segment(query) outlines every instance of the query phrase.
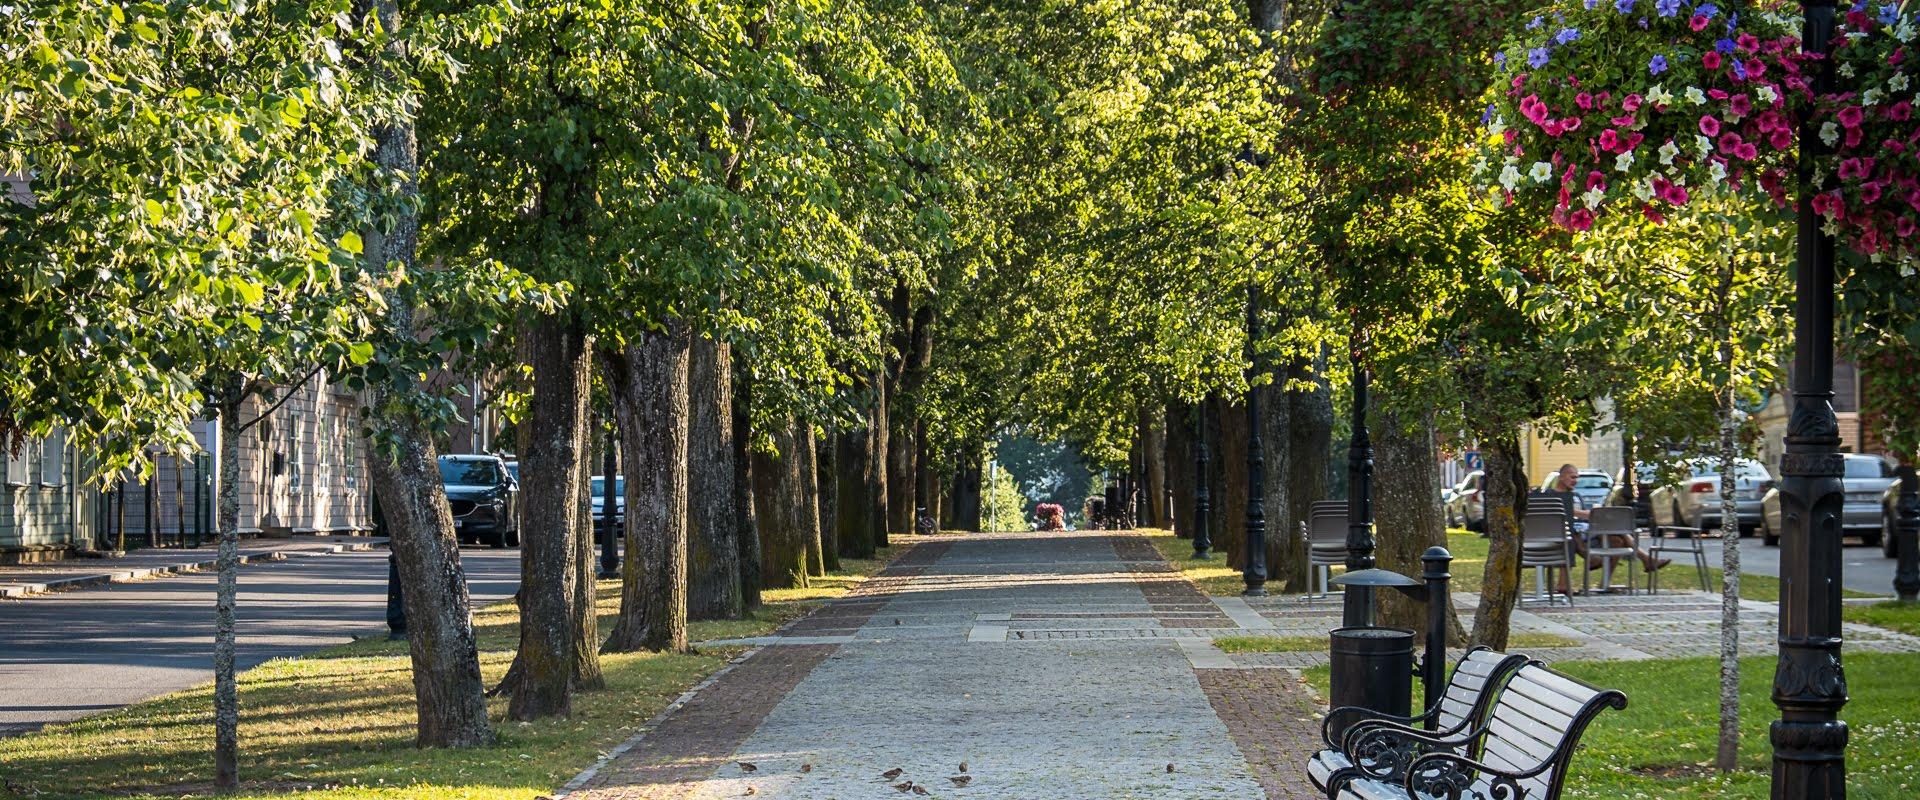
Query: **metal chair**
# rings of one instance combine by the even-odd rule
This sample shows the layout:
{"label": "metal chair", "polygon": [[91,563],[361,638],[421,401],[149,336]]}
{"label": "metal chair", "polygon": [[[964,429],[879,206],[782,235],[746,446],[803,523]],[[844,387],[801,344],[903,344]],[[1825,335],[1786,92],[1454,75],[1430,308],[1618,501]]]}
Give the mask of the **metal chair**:
{"label": "metal chair", "polygon": [[[1652,504],[1654,523],[1651,542],[1648,548],[1649,555],[1656,560],[1662,557],[1663,553],[1671,552],[1693,556],[1702,592],[1710,592],[1701,528],[1679,525],[1679,513],[1677,505],[1670,496],[1663,498],[1654,498]],[[1657,594],[1659,570],[1649,570],[1649,592]]]}
{"label": "metal chair", "polygon": [[1522,519],[1520,565],[1522,569],[1532,568],[1536,570],[1537,595],[1535,599],[1552,602],[1556,594],[1549,591],[1547,582],[1548,574],[1553,569],[1570,570],[1575,564],[1574,550],[1566,517],[1559,511],[1530,511]]}
{"label": "metal chair", "polygon": [[[1634,522],[1635,509],[1630,506],[1606,506],[1592,509],[1589,518],[1589,528],[1585,533],[1587,569],[1582,570],[1582,592],[1587,591],[1589,574],[1596,559],[1600,560],[1602,575],[1601,590],[1611,592],[1614,588],[1612,577],[1615,560],[1625,558],[1627,567],[1627,581],[1623,589],[1630,595],[1635,589],[1634,566],[1638,561],[1638,531]],[[1627,545],[1612,544],[1612,537],[1625,537]]]}
{"label": "metal chair", "polygon": [[[1309,549],[1309,564],[1311,572],[1308,598],[1330,596],[1331,567],[1346,564],[1348,523],[1345,514],[1315,513],[1309,523],[1303,524],[1303,530]],[[1321,591],[1317,594],[1312,591],[1311,578],[1316,575],[1320,578]]]}

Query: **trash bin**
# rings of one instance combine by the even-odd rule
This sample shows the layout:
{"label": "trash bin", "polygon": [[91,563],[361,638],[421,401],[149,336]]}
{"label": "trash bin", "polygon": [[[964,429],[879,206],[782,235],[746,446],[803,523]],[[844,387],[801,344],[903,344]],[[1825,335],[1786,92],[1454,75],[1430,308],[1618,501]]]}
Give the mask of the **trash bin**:
{"label": "trash bin", "polygon": [[[1330,656],[1330,708],[1353,706],[1394,715],[1409,716],[1411,707],[1411,686],[1414,673],[1414,632],[1402,629],[1363,626],[1339,628],[1331,631]],[[1331,732],[1336,742],[1344,732],[1344,726]]]}

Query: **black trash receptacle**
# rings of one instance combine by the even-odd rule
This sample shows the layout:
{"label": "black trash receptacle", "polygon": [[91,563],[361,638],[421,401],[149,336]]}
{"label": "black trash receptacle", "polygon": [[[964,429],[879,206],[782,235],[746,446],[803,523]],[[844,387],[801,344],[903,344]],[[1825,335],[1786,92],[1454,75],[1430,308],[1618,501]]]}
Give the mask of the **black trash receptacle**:
{"label": "black trash receptacle", "polygon": [[[1353,706],[1404,717],[1410,714],[1415,634],[1409,630],[1364,626],[1334,629],[1331,633],[1330,656],[1330,708]],[[1339,725],[1332,733],[1336,742],[1344,732],[1344,725]]]}

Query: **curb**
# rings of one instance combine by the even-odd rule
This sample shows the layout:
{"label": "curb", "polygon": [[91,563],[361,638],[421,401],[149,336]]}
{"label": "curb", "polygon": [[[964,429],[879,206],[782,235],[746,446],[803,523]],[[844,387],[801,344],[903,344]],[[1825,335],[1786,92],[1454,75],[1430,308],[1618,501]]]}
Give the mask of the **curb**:
{"label": "curb", "polygon": [[[0,584],[0,599],[24,599],[43,594],[196,572],[217,567],[217,557],[160,566],[109,571],[105,573],[54,579],[43,582]],[[238,564],[245,565],[260,562],[282,561],[292,558],[316,557],[347,552],[359,552],[373,550],[375,542],[362,542],[331,545],[320,548],[304,548],[293,550],[273,550],[240,555]]]}

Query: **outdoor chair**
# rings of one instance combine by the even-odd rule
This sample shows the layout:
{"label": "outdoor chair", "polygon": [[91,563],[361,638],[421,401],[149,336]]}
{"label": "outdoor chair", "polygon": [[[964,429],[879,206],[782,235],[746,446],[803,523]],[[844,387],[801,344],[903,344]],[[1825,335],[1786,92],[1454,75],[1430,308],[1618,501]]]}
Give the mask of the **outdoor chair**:
{"label": "outdoor chair", "polygon": [[1522,569],[1531,568],[1536,570],[1537,593],[1535,599],[1551,603],[1556,596],[1567,597],[1549,590],[1548,579],[1552,569],[1571,570],[1575,564],[1575,554],[1566,517],[1559,511],[1530,511],[1522,519],[1520,565]]}
{"label": "outdoor chair", "polygon": [[[1680,525],[1678,507],[1670,498],[1656,498],[1652,504],[1654,523],[1651,542],[1648,548],[1649,555],[1656,560],[1662,558],[1664,553],[1676,553],[1684,557],[1690,555],[1695,565],[1702,592],[1709,592],[1706,562],[1702,541],[1702,532],[1699,528]],[[1649,572],[1649,593],[1657,593],[1660,570]]]}
{"label": "outdoor chair", "polygon": [[[1310,583],[1307,598],[1326,597],[1330,595],[1331,567],[1346,564],[1348,523],[1345,513],[1316,513],[1303,528],[1309,549]],[[1315,575],[1320,581],[1320,590],[1317,594],[1312,591],[1312,579]]]}
{"label": "outdoor chair", "polygon": [[[1436,736],[1458,736],[1483,723],[1494,698],[1514,672],[1529,660],[1524,655],[1502,653],[1483,647],[1476,647],[1466,652],[1455,668],[1437,705],[1417,715],[1402,717],[1357,707],[1333,708],[1322,721],[1322,738],[1328,746],[1308,760],[1308,775],[1316,787],[1324,793],[1332,776],[1344,770],[1354,769],[1379,779],[1398,780],[1393,771],[1397,761],[1381,753],[1355,753],[1345,745],[1370,726],[1396,727],[1411,730],[1424,724]],[[1335,741],[1334,730],[1340,730],[1339,741]],[[1403,767],[1406,759],[1398,759],[1397,765]]]}
{"label": "outdoor chair", "polygon": [[[1635,508],[1628,506],[1606,506],[1593,509],[1590,513],[1588,529],[1585,534],[1587,569],[1582,570],[1582,591],[1588,589],[1588,576],[1596,559],[1601,565],[1601,591],[1612,591],[1614,587],[1612,579],[1615,563],[1624,559],[1627,570],[1627,580],[1623,589],[1630,594],[1635,590],[1634,568],[1638,561],[1638,531],[1634,523]],[[1609,543],[1616,537],[1623,537],[1628,542],[1624,545]]]}
{"label": "outdoor chair", "polygon": [[1340,800],[1406,800],[1434,798],[1505,798],[1511,800],[1557,800],[1563,788],[1568,764],[1589,724],[1605,709],[1625,709],[1628,697],[1616,690],[1603,690],[1535,663],[1524,664],[1500,692],[1487,722],[1462,735],[1447,736],[1380,724],[1361,729],[1346,742],[1357,753],[1379,754],[1383,760],[1404,760],[1396,778],[1376,777],[1356,767],[1330,775],[1328,797]]}

